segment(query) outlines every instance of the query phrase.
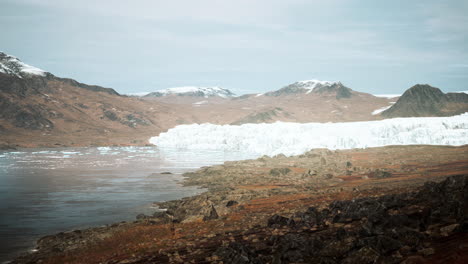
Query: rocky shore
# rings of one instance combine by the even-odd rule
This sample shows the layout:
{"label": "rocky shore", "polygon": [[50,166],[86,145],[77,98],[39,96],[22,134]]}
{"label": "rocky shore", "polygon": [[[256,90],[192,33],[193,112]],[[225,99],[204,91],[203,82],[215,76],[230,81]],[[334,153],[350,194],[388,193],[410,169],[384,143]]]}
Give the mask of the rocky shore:
{"label": "rocky shore", "polygon": [[466,263],[468,256],[468,146],[456,147],[421,146],[391,146],[379,148],[340,151],[314,150],[299,156],[289,157],[281,156],[260,158],[255,160],[228,162],[222,165],[202,168],[195,172],[186,174],[185,184],[206,187],[208,191],[197,196],[156,204],[163,209],[150,216],[140,214],[135,222],[114,224],[103,227],[72,231],[40,238],[35,252],[18,258],[12,263]]}

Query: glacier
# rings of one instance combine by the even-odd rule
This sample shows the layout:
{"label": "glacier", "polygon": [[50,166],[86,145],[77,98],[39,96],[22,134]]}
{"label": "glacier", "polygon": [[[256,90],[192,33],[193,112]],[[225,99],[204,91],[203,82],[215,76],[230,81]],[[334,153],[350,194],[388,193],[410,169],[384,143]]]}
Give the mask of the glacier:
{"label": "glacier", "polygon": [[392,107],[392,105],[396,103],[397,102],[390,102],[390,104],[391,105],[387,106],[374,110],[371,114],[373,115],[377,115]]}
{"label": "glacier", "polygon": [[344,149],[376,147],[390,145],[412,145],[417,144],[440,145],[451,145],[455,146],[468,144],[468,113],[450,117],[398,118],[375,121],[332,123],[297,123],[279,122],[268,124],[216,125],[207,123],[203,124],[179,125],[158,136],[150,138],[149,142],[162,150],[167,149],[213,150],[232,151],[240,151],[251,154],[272,156],[280,154],[289,155],[298,155],[315,148]]}

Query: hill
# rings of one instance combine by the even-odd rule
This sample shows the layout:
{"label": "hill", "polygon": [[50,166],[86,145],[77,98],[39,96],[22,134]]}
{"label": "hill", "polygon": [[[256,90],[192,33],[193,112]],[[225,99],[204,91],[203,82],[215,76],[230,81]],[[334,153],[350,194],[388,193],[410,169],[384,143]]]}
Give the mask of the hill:
{"label": "hill", "polygon": [[50,146],[64,146],[128,144],[145,144],[149,136],[159,132],[166,128],[176,125],[177,113],[158,103],[149,103],[140,99],[123,96],[110,88],[84,84],[71,79],[57,77],[50,73],[24,63],[17,58],[0,52],[0,145],[13,147]]}
{"label": "hill", "polygon": [[439,89],[426,84],[417,84],[409,89],[399,98],[397,102],[388,109],[382,112],[382,116],[387,117],[415,117],[438,116],[448,116],[460,114],[468,111],[468,94],[462,93],[449,93],[445,94]]}

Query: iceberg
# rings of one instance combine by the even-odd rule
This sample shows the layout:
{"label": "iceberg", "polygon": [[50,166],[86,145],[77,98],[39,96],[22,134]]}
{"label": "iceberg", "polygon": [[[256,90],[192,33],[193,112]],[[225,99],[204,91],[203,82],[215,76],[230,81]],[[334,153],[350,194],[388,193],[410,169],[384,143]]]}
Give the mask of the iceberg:
{"label": "iceberg", "polygon": [[150,138],[149,142],[161,149],[214,150],[243,152],[259,155],[267,155],[272,156],[280,154],[288,155],[298,155],[315,148],[342,149],[363,148],[393,145],[413,145],[417,144],[438,145],[451,145],[455,146],[468,144],[468,113],[450,117],[398,118],[375,121],[332,123],[298,123],[278,122],[270,124],[219,125],[209,124],[179,125],[158,136]]}

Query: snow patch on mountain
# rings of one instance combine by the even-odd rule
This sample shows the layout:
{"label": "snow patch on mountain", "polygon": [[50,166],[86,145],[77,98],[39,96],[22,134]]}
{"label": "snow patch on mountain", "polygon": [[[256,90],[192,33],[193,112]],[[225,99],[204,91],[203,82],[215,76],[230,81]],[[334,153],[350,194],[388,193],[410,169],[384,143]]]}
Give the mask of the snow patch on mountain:
{"label": "snow patch on mountain", "polygon": [[387,106],[374,110],[372,113],[372,115],[376,115],[379,114],[384,111],[388,109],[394,104],[397,102],[390,102],[390,104],[391,105]]}
{"label": "snow patch on mountain", "polygon": [[227,89],[215,86],[216,87],[206,87],[188,86],[179,87],[169,88],[161,90],[151,93],[145,96],[150,96],[157,97],[171,95],[181,95],[192,96],[209,97],[218,96],[224,98],[226,98],[234,96],[234,93]]}
{"label": "snow patch on mountain", "polygon": [[450,117],[399,118],[376,121],[336,123],[308,123],[304,124],[279,122],[271,124],[244,124],[239,126],[231,125],[198,124],[186,125],[180,125],[156,137],[152,137],[149,142],[163,149],[221,150],[228,151],[242,151],[259,155],[257,156],[282,154],[289,155],[297,155],[314,148],[345,149],[374,147],[390,145],[406,145],[419,144],[442,145],[461,145],[468,144],[468,113]]}
{"label": "snow patch on mountain", "polygon": [[209,102],[205,100],[203,101],[201,101],[193,103],[194,106],[199,106],[205,104],[207,104]]}
{"label": "snow patch on mountain", "polygon": [[307,94],[311,93],[317,86],[331,86],[335,84],[339,84],[341,82],[337,81],[324,81],[313,79],[314,80],[309,80],[299,81],[294,84],[298,86],[307,90],[309,90],[305,93]]}
{"label": "snow patch on mountain", "polygon": [[14,75],[20,78],[30,76],[32,75],[45,76],[46,72],[40,69],[24,63],[16,57],[0,52],[0,72],[5,74]]}
{"label": "snow patch on mountain", "polygon": [[399,97],[402,95],[400,94],[372,94],[377,97],[388,98],[392,98]]}

